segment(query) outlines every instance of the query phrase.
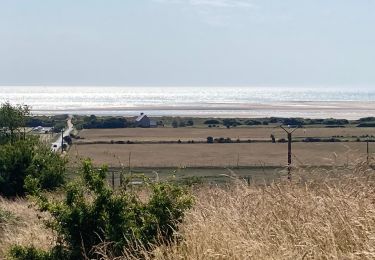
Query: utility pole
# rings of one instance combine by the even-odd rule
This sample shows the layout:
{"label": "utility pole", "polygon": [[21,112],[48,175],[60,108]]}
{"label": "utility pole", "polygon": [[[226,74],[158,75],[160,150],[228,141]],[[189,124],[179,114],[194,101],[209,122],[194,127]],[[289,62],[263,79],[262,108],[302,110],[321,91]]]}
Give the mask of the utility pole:
{"label": "utility pole", "polygon": [[295,127],[292,131],[288,130],[281,125],[280,124],[280,128],[281,128],[287,133],[288,141],[288,180],[291,180],[291,172],[292,154],[292,133],[298,129],[296,128]]}

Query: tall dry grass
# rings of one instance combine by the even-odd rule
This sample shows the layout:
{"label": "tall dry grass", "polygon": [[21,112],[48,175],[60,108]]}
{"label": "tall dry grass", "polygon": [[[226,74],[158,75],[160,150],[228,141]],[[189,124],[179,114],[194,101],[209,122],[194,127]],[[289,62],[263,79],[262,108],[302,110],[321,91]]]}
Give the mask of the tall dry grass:
{"label": "tall dry grass", "polygon": [[[161,259],[165,260],[184,259],[375,259],[375,171],[363,164],[359,164],[354,167],[325,170],[321,168],[301,169],[294,170],[292,183],[285,178],[270,185],[249,185],[244,181],[237,180],[227,187],[204,186],[194,190],[196,201],[194,208],[188,212],[179,232],[183,238],[180,242],[162,246],[156,246],[150,252],[139,247],[139,252],[146,259]],[[42,219],[46,217],[29,207],[29,203],[24,200],[11,201],[0,199],[0,207],[16,217],[15,222],[9,221],[0,230],[0,259],[11,244],[34,245],[39,248],[49,248],[53,243],[53,234],[44,227]],[[105,244],[97,249],[103,259],[112,259],[111,254]],[[122,258],[137,259],[137,257],[125,252]]]}
{"label": "tall dry grass", "polygon": [[[242,182],[237,182],[229,188],[211,187],[203,187],[196,191],[197,202],[194,208],[188,213],[185,221],[181,227],[180,233],[184,238],[182,242],[173,245],[156,247],[150,252],[142,251],[146,259],[290,259],[375,259],[375,172],[363,163],[353,168],[326,170],[321,169],[317,170],[300,169],[294,175],[291,183],[286,180],[267,186],[249,186]],[[123,258],[130,258],[126,251]],[[111,258],[104,254],[104,258]]]}
{"label": "tall dry grass", "polygon": [[0,197],[0,209],[4,212],[6,212],[5,216],[0,224],[0,259],[4,258],[12,245],[34,246],[41,249],[47,249],[54,245],[54,237],[51,231],[46,228],[43,221],[48,217],[46,214],[42,214],[30,206],[30,202],[25,199],[20,199],[8,200]]}

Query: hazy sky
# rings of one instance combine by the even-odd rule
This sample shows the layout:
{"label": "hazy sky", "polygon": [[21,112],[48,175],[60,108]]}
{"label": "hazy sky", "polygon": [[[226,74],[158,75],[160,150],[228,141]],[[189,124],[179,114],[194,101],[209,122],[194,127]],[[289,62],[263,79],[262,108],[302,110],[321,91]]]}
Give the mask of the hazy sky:
{"label": "hazy sky", "polygon": [[375,86],[375,0],[100,0],[0,0],[0,85],[305,85],[328,85]]}

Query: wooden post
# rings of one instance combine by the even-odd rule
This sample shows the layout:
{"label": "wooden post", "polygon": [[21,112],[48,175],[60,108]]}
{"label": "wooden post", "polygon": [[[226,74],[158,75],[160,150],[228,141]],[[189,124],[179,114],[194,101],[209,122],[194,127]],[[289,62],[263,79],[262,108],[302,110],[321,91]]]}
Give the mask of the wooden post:
{"label": "wooden post", "polygon": [[114,191],[115,187],[115,174],[113,170],[112,172],[112,188]]}
{"label": "wooden post", "polygon": [[291,171],[292,155],[292,133],[288,133],[288,178],[290,181],[291,177]]}
{"label": "wooden post", "polygon": [[133,185],[132,181],[133,183],[133,178],[131,170],[131,152],[129,152],[128,165],[128,169],[130,177],[130,184],[131,192],[133,192]]}
{"label": "wooden post", "polygon": [[61,153],[63,153],[64,149],[64,137],[63,139],[64,135],[63,137],[64,131],[64,129],[62,129],[61,132],[61,140],[62,138],[61,143]]}
{"label": "wooden post", "polygon": [[367,164],[369,164],[369,142],[367,139]]}
{"label": "wooden post", "polygon": [[252,185],[251,184],[251,177],[249,176],[247,176],[246,179],[248,186]]}
{"label": "wooden post", "polygon": [[123,181],[123,169],[120,173],[120,177],[119,175],[120,179],[120,187],[122,187]]}

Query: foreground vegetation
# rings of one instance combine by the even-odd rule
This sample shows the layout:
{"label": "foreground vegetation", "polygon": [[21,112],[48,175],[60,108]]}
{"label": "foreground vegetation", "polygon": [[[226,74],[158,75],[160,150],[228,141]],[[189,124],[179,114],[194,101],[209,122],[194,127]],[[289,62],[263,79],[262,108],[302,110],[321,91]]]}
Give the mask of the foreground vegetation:
{"label": "foreground vegetation", "polygon": [[[248,186],[245,182],[237,181],[227,188],[209,187],[198,188],[195,192],[197,202],[194,208],[190,211],[181,227],[181,235],[185,238],[181,243],[168,246],[155,247],[151,250],[143,250],[145,259],[306,259],[373,259],[375,255],[374,251],[375,219],[374,191],[375,183],[375,172],[364,164],[359,164],[355,167],[342,170],[335,170],[325,171],[321,169],[309,171],[302,170],[295,174],[292,183],[285,181],[277,182],[267,186]],[[131,259],[128,254],[123,254],[126,258]],[[107,259],[111,259],[111,255],[107,253]]]}
{"label": "foreground vegetation", "polygon": [[[373,259],[375,255],[373,251],[375,230],[375,206],[374,202],[375,172],[364,163],[351,168],[327,170],[319,169],[297,169],[293,176],[292,182],[282,180],[269,185],[249,185],[232,175],[232,183],[226,187],[208,186],[199,186],[194,189],[195,203],[194,207],[188,211],[183,222],[179,224],[179,235],[182,239],[175,239],[166,244],[137,245],[131,248],[125,246],[121,253],[120,259],[266,259]],[[94,248],[95,254],[102,259],[112,259],[117,255],[113,250],[113,243],[105,241]],[[42,231],[37,231],[42,241],[36,247],[51,247],[50,242]],[[28,245],[33,242],[26,238],[18,240],[20,245]],[[13,208],[22,207],[22,202],[13,202]],[[2,201],[1,206],[5,205],[9,209],[9,202]]]}

